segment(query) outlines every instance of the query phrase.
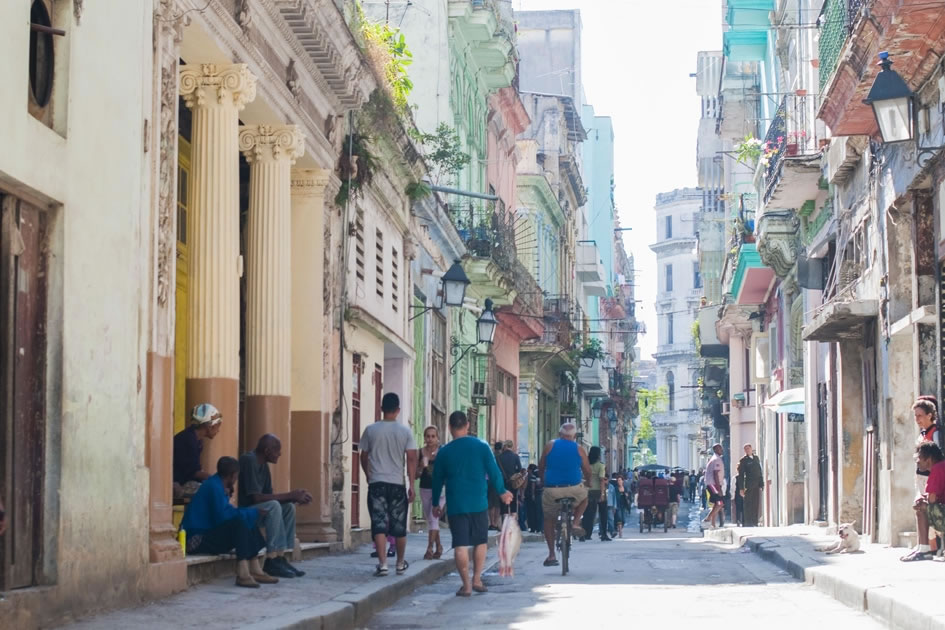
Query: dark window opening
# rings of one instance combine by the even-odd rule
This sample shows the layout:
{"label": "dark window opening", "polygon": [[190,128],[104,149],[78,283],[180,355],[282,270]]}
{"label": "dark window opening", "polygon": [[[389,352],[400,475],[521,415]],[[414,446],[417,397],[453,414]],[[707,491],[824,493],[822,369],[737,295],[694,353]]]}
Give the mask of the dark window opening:
{"label": "dark window opening", "polygon": [[[29,41],[29,71],[30,93],[34,102],[41,108],[48,105],[52,90],[54,67],[54,56],[53,35],[49,32],[42,32],[31,29]],[[50,16],[43,0],[34,0],[31,7],[31,23],[38,26],[48,28],[52,27]]]}

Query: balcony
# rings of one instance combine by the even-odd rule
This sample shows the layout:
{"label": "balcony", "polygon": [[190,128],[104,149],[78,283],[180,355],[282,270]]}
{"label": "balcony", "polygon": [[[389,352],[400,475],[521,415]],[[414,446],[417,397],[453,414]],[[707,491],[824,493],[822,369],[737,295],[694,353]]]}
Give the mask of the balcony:
{"label": "balcony", "polygon": [[663,344],[657,345],[657,350],[652,356],[657,359],[661,359],[691,355],[695,355],[696,351],[695,345],[690,341],[682,343]]}
{"label": "balcony", "polygon": [[785,95],[770,125],[764,140],[765,156],[760,165],[763,170],[763,202],[768,207],[787,209],[795,209],[816,196],[821,175],[821,142],[825,134],[820,132],[820,126],[814,118],[819,102],[818,96]]}
{"label": "balcony", "polygon": [[610,385],[609,377],[600,360],[595,360],[591,366],[580,365],[578,372],[578,383],[585,395],[589,397],[604,397],[609,393]]}
{"label": "balcony", "polygon": [[723,53],[731,62],[758,61],[764,59],[767,53],[768,41],[768,31],[770,27],[769,14],[776,9],[774,0],[728,0],[725,21],[730,27],[723,35]]}
{"label": "balcony", "polygon": [[577,267],[576,271],[578,280],[582,282],[601,282],[605,280],[605,271],[602,263],[597,245],[593,243],[580,243],[577,248]]}
{"label": "balcony", "polygon": [[[945,33],[940,22],[941,5],[924,0],[874,0],[868,3],[863,0],[827,0],[824,7],[819,47],[821,92],[823,101],[818,115],[836,136],[876,135],[877,127],[871,107],[863,103],[879,70],[875,62],[879,51],[888,51],[895,63],[895,69],[913,90],[917,90],[934,70],[945,51]],[[862,9],[869,6],[869,17],[865,16]]]}
{"label": "balcony", "polygon": [[483,81],[489,90],[495,90],[511,86],[516,78],[517,64],[515,45],[515,37],[516,31],[512,15],[511,0],[449,0],[448,9],[451,26],[462,34],[462,39],[468,44],[468,56],[476,67],[471,71]]}
{"label": "balcony", "polygon": [[522,267],[517,255],[515,243],[514,216],[495,204],[487,202],[472,202],[448,205],[448,212],[467,251],[468,256],[462,264],[476,291],[483,298],[491,298],[497,306],[509,306],[514,299],[515,273],[520,272]]}
{"label": "balcony", "polygon": [[730,263],[732,268],[730,293],[737,305],[753,305],[763,303],[775,275],[772,269],[764,265],[754,243],[744,243],[738,246]]}

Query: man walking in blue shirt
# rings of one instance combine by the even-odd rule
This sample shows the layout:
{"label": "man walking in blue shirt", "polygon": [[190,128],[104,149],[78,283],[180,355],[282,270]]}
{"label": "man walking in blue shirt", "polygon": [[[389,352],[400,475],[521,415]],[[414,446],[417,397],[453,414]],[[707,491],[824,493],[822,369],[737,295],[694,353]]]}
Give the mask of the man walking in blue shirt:
{"label": "man walking in blue shirt", "polygon": [[[440,496],[445,482],[450,528],[456,566],[462,581],[462,586],[455,595],[469,597],[472,591],[483,593],[487,590],[481,578],[486,556],[489,522],[486,474],[502,502],[508,505],[514,496],[506,490],[501,472],[489,445],[475,437],[469,436],[469,423],[465,413],[457,411],[449,416],[449,427],[453,440],[439,449],[432,476],[433,485],[432,493],[433,515],[438,518],[443,514],[439,504]],[[468,574],[469,556],[468,547],[474,547],[474,568],[471,582]]]}

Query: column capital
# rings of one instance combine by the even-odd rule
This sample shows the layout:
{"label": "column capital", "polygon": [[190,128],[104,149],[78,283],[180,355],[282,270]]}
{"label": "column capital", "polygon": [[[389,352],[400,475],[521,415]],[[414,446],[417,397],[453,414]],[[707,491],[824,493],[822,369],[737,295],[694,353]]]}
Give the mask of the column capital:
{"label": "column capital", "polygon": [[253,163],[288,160],[292,163],[304,154],[304,136],[297,125],[247,125],[240,128],[239,135],[239,148],[248,162]]}
{"label": "column capital", "polygon": [[[211,64],[182,65],[179,75],[179,90],[188,108],[231,104],[241,111],[245,104],[254,100],[256,93],[256,77],[248,69],[246,64]],[[215,96],[208,100],[208,95]]]}

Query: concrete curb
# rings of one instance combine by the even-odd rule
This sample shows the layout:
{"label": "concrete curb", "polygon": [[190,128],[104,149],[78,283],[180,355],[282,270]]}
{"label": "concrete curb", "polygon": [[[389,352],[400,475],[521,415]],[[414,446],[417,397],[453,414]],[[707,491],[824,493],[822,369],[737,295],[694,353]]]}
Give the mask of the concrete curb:
{"label": "concrete curb", "polygon": [[[452,572],[455,566],[453,560],[449,559],[424,561],[424,565],[416,571],[413,564],[405,576],[393,576],[393,566],[389,578],[376,578],[330,600],[308,608],[274,617],[243,627],[248,630],[346,630],[363,626],[374,614],[392,605],[418,588],[433,583]],[[525,533],[522,542],[544,541],[540,535]],[[489,538],[488,547],[494,547],[497,543],[497,537],[493,532]],[[492,570],[497,560],[487,564],[486,570]]]}
{"label": "concrete curb", "polygon": [[866,613],[892,628],[934,630],[945,630],[945,620],[939,613],[927,611],[915,606],[902,596],[912,593],[876,577],[867,575],[852,576],[846,575],[835,566],[825,565],[789,546],[779,544],[776,539],[767,538],[762,534],[755,535],[739,533],[732,529],[721,529],[704,531],[704,539],[738,548],[745,546],[765,560],[775,565],[841,603],[855,610]]}

